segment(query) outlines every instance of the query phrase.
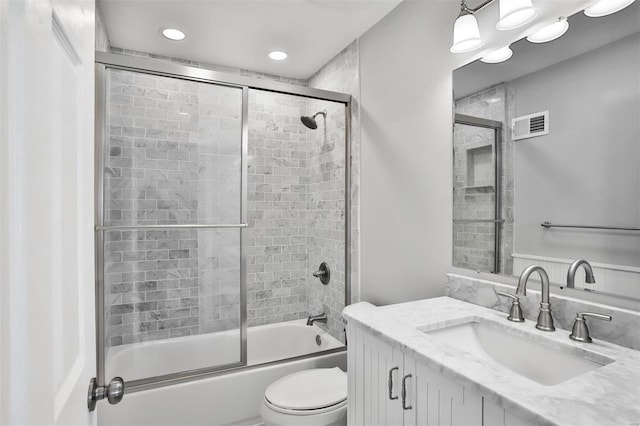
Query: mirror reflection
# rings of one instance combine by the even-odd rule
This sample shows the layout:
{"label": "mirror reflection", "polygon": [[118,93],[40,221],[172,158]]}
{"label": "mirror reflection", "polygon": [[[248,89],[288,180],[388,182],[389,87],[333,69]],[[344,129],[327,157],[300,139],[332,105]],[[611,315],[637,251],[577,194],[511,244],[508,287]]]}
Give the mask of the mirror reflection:
{"label": "mirror reflection", "polygon": [[454,161],[453,266],[484,272],[518,275],[529,265],[538,264],[546,268],[552,282],[565,286],[569,266],[575,259],[587,259],[593,268],[596,283],[587,283],[584,269],[580,268],[575,278],[575,287],[640,299],[640,5],[636,3],[622,11],[602,18],[590,18],[581,13],[569,17],[569,31],[553,42],[535,44],[523,39],[511,45],[513,56],[504,63],[490,64],[477,61],[454,71],[455,122],[453,139]]}

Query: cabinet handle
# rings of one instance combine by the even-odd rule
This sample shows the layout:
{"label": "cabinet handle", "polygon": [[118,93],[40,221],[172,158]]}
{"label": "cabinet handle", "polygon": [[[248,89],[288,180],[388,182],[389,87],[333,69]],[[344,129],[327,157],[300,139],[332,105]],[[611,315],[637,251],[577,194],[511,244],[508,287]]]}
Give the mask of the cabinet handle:
{"label": "cabinet handle", "polygon": [[395,396],[392,395],[393,391],[393,372],[400,369],[398,368],[400,367],[395,367],[389,370],[388,381],[388,389],[389,399],[392,400],[397,400],[398,396],[393,397]]}
{"label": "cabinet handle", "polygon": [[402,382],[402,404],[403,410],[409,410],[413,409],[411,405],[406,405],[406,398],[407,394],[406,385],[406,381],[407,379],[412,377],[412,374],[408,374],[403,377]]}

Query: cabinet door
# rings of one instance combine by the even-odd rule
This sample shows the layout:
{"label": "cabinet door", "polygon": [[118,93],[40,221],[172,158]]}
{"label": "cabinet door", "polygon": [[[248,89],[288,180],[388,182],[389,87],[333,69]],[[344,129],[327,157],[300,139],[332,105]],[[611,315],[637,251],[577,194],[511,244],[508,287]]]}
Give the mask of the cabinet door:
{"label": "cabinet door", "polygon": [[494,426],[532,426],[534,423],[522,419],[512,414],[501,406],[483,397],[483,416],[484,424]]}
{"label": "cabinet door", "polygon": [[349,326],[348,372],[349,384],[349,402],[348,415],[349,425],[360,425],[364,426],[387,425],[391,426],[402,425],[403,421],[400,403],[400,398],[403,356],[401,351],[395,350],[389,345],[374,337],[355,326]]}
{"label": "cabinet door", "polygon": [[406,381],[407,389],[407,400],[404,405],[412,408],[404,411],[404,425],[439,426],[449,425],[454,426],[482,426],[482,396],[445,377],[425,364],[417,361],[406,355],[404,361],[405,375],[412,374]]}

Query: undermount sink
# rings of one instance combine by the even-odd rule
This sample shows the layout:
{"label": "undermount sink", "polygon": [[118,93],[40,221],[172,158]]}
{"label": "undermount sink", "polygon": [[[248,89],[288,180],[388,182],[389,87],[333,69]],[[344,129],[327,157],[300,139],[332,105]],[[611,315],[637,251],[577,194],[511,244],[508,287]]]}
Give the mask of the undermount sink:
{"label": "undermount sink", "polygon": [[534,334],[525,334],[517,330],[512,330],[512,326],[492,323],[494,321],[480,320],[474,318],[460,324],[435,329],[422,332],[446,344],[479,357],[492,360],[516,373],[540,384],[548,386],[553,386],[613,362],[613,360],[596,353],[569,346],[563,347],[550,345],[541,337]]}

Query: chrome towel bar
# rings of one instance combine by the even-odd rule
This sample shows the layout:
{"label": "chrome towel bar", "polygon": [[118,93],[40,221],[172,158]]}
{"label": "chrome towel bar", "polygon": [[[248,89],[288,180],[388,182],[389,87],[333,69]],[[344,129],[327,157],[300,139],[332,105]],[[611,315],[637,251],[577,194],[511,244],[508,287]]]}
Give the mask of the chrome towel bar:
{"label": "chrome towel bar", "polygon": [[548,221],[546,221],[541,224],[541,226],[548,229],[553,227],[562,228],[572,228],[595,229],[612,230],[627,231],[640,231],[640,228],[634,227],[623,227],[601,226],[575,225],[563,225],[553,224]]}

